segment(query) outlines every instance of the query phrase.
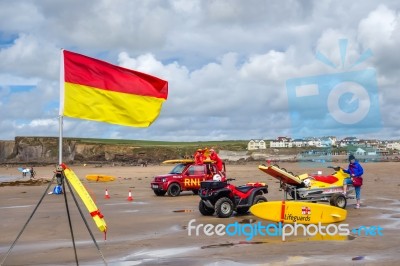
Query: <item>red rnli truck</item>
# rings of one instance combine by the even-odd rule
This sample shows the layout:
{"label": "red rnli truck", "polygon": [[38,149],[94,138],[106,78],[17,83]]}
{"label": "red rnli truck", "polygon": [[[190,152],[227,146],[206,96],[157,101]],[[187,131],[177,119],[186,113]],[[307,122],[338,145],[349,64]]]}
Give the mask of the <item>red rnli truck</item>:
{"label": "red rnli truck", "polygon": [[223,165],[223,171],[219,171],[214,161],[206,160],[201,164],[196,164],[194,160],[190,159],[179,159],[175,160],[169,160],[162,162],[165,164],[175,164],[172,170],[167,174],[155,176],[151,184],[151,188],[157,196],[163,196],[167,193],[170,197],[179,196],[182,191],[191,191],[195,194],[198,194],[201,182],[207,180],[212,180],[215,175],[220,175],[221,179],[225,180],[225,165]]}

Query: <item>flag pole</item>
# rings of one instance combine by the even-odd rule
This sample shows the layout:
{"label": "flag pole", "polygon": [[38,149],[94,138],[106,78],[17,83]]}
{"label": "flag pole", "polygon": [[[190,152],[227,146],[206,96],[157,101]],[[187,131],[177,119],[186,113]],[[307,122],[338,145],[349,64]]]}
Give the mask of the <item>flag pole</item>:
{"label": "flag pole", "polygon": [[60,98],[59,117],[59,161],[58,159],[59,166],[62,162],[62,151],[63,145],[62,147],[63,139],[63,122],[64,102],[64,54],[64,49],[61,49],[60,68]]}
{"label": "flag pole", "polygon": [[58,162],[60,166],[62,163],[62,150],[63,134],[63,116],[60,115],[59,118],[59,158]]}

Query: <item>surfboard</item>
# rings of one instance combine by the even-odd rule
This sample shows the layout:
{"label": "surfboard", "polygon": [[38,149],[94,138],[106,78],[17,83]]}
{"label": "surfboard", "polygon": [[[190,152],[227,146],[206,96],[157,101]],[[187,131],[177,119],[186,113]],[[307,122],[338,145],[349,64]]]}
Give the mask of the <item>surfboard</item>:
{"label": "surfboard", "polygon": [[[194,163],[194,159],[171,159],[173,160],[168,160],[161,162],[164,164],[170,164],[187,163]],[[205,162],[203,163],[215,163],[215,161],[209,159],[207,159],[203,161]]]}
{"label": "surfboard", "polygon": [[106,223],[103,216],[90,195],[79,179],[73,171],[64,164],[60,164],[64,170],[64,174],[67,179],[79,196],[88,210],[94,221],[100,231],[105,233],[107,229]]}
{"label": "surfboard", "polygon": [[185,163],[192,163],[195,161],[192,159],[173,159],[171,160],[166,160],[161,163],[166,164],[170,164]]}
{"label": "surfboard", "polygon": [[29,173],[30,171],[30,169],[29,168],[25,168],[19,167],[18,170],[23,173]]}
{"label": "surfboard", "polygon": [[271,201],[269,202],[265,202],[253,205],[250,209],[250,212],[254,215],[259,218],[276,222],[289,223],[310,224],[314,224],[321,223],[326,224],[344,221],[347,216],[347,211],[341,208],[324,204],[296,201]]}
{"label": "surfboard", "polygon": [[85,176],[88,181],[103,182],[107,182],[114,181],[116,178],[113,176],[109,175],[93,174],[89,174]]}
{"label": "surfboard", "polygon": [[293,185],[300,185],[302,181],[301,180],[300,178],[293,175],[292,174],[285,171],[274,165],[271,166],[259,165],[259,169],[264,172],[281,181],[281,182]]}

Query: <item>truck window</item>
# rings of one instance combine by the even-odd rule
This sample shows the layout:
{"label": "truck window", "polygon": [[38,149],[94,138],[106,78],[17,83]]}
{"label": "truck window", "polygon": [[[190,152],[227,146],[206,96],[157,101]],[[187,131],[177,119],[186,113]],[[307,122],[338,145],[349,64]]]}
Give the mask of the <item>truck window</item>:
{"label": "truck window", "polygon": [[169,174],[180,174],[182,173],[186,166],[185,164],[177,164],[171,171]]}
{"label": "truck window", "polygon": [[205,171],[204,165],[191,165],[188,170],[188,174],[191,175],[202,175],[206,172]]}

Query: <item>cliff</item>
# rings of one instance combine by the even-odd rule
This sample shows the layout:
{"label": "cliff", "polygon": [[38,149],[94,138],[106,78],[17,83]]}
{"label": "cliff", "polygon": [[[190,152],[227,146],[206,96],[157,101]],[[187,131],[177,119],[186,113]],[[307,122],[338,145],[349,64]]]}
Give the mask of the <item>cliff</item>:
{"label": "cliff", "polygon": [[[264,161],[272,156],[276,160],[293,160],[294,156],[298,151],[293,149],[278,151],[274,149],[268,149],[264,151],[250,152],[246,150],[247,145],[246,141],[197,142],[195,143],[178,143],[120,140],[103,140],[63,138],[63,157],[62,161],[69,164],[78,163],[105,164],[111,164],[116,163],[124,165],[158,164],[165,160],[183,158],[190,158],[198,148],[213,147],[218,147],[218,151],[221,158],[232,163],[242,163],[246,161]],[[59,139],[56,137],[16,137],[14,141],[0,141],[0,164],[17,164],[21,165],[58,164],[59,148]]]}
{"label": "cliff", "polygon": [[[87,143],[74,139],[63,139],[63,162],[72,163],[76,162],[87,163],[94,163],[117,162],[129,164],[154,163],[158,163],[164,160],[172,158],[180,158],[181,154],[172,148],[156,148],[144,147],[127,144],[105,144]],[[48,137],[16,137],[14,141],[0,141],[0,163],[5,164],[52,164],[58,162],[59,147],[58,138]]]}

